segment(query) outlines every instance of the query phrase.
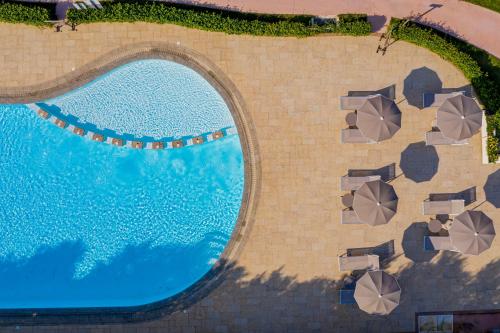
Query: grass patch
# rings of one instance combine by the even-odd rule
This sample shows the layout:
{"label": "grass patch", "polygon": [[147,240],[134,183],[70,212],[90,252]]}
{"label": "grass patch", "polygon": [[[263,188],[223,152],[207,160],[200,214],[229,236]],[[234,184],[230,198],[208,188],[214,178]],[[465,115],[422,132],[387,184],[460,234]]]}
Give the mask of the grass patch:
{"label": "grass patch", "polygon": [[407,41],[426,48],[437,54],[442,58],[450,62],[463,72],[464,76],[470,81],[478,97],[484,105],[488,114],[487,119],[488,137],[488,154],[490,162],[495,162],[498,158],[498,142],[500,142],[500,60],[481,49],[431,28],[420,25],[416,23],[410,23],[405,26],[401,25],[402,20],[396,19],[391,20],[391,27],[395,38]]}
{"label": "grass patch", "polygon": [[349,35],[366,35],[370,33],[371,27],[365,16],[348,16],[347,20],[318,22],[313,16],[303,15],[279,15],[244,13],[231,11],[157,2],[102,2],[103,9],[69,10],[67,16],[68,22],[76,24],[99,22],[135,22],[139,21],[162,24],[169,23],[202,30],[221,32],[232,34],[245,34],[263,36],[286,36],[305,37],[323,33],[335,33]]}
{"label": "grass patch", "polygon": [[498,0],[464,0],[466,1],[476,5],[478,5],[489,9],[500,13],[500,1]]}

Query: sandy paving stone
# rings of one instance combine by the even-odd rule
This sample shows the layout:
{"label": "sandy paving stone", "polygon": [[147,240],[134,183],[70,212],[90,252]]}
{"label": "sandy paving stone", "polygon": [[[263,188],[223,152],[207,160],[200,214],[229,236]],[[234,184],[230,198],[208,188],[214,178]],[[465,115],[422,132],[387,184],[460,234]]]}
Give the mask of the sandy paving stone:
{"label": "sandy paving stone", "polygon": [[[198,51],[215,63],[236,85],[243,97],[256,129],[261,161],[261,191],[253,229],[237,264],[239,269],[205,299],[187,310],[156,321],[130,326],[117,325],[109,326],[22,328],[14,332],[166,332],[208,332],[342,331],[352,332],[412,330],[415,311],[499,308],[498,278],[500,241],[496,239],[491,249],[477,257],[464,257],[446,253],[436,255],[426,262],[414,263],[404,256],[402,242],[405,231],[415,222],[428,221],[421,213],[421,202],[432,192],[460,191],[471,186],[477,186],[477,205],[494,220],[499,231],[500,212],[485,200],[483,186],[488,175],[497,170],[495,166],[481,164],[480,135],[473,136],[468,146],[438,147],[439,169],[430,181],[417,183],[405,177],[399,167],[402,152],[408,145],[422,141],[435,115],[435,110],[421,110],[408,104],[402,93],[405,77],[414,69],[426,67],[437,73],[445,88],[460,87],[468,84],[462,74],[452,66],[426,50],[401,42],[393,45],[385,56],[376,54],[377,38],[324,36],[305,39],[236,36],[192,30],[174,26],[137,23],[133,24],[98,24],[78,26],[78,32],[59,33],[20,25],[0,24],[0,87],[19,87],[51,81],[93,60],[118,47],[144,41],[168,41]],[[352,306],[338,306],[337,282],[343,275],[338,271],[337,256],[350,247],[374,246],[389,240],[395,241],[396,256],[386,270],[399,276],[403,291],[402,305],[386,318],[368,317]],[[388,225],[377,227],[340,225],[340,202],[339,177],[346,174],[348,168],[377,168],[396,162],[398,178],[392,182],[400,198],[398,213]],[[396,83],[396,100],[403,114],[402,128],[391,140],[371,145],[340,145],[340,130],[345,127],[345,112],[339,110],[339,97],[349,90],[370,90],[382,88]],[[480,283],[487,276],[496,276],[496,286]],[[409,246],[420,248],[423,244],[414,240]]]}

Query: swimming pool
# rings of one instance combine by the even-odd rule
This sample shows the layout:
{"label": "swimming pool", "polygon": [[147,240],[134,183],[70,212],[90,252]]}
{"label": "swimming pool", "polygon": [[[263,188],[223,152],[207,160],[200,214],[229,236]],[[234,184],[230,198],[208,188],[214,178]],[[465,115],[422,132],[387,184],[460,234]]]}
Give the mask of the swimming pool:
{"label": "swimming pool", "polygon": [[[108,307],[141,305],[167,298],[186,289],[209,271],[228,243],[239,214],[244,184],[244,164],[239,137],[236,133],[217,140],[178,149],[145,150],[109,145],[78,136],[39,117],[25,105],[0,105],[0,224],[0,309],[33,308]],[[137,138],[176,138],[197,135],[235,126],[226,104],[216,90],[197,73],[185,66],[164,60],[141,60],[124,65],[76,90],[42,103],[97,129],[130,134]]]}

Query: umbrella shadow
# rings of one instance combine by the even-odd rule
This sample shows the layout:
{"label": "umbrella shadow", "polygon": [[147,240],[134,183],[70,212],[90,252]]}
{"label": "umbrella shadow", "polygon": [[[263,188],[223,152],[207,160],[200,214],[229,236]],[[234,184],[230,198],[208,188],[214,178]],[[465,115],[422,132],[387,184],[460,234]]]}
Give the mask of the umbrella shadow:
{"label": "umbrella shadow", "polygon": [[486,201],[490,202],[495,208],[500,208],[500,170],[498,170],[489,175],[483,188],[485,193],[486,199]]}
{"label": "umbrella shadow", "polygon": [[429,234],[426,222],[415,222],[410,225],[404,232],[402,241],[402,245],[405,256],[406,257],[416,263],[423,262],[429,262],[440,251],[424,251],[424,237]]}
{"label": "umbrella shadow", "polygon": [[424,141],[409,144],[401,154],[400,167],[405,177],[417,183],[429,181],[437,174],[439,165],[439,157],[434,146],[426,146]]}
{"label": "umbrella shadow", "polygon": [[403,94],[407,100],[408,104],[416,107],[420,109],[424,109],[423,96],[424,93],[439,93],[442,91],[443,83],[436,72],[427,67],[420,67],[412,70],[404,80]]}

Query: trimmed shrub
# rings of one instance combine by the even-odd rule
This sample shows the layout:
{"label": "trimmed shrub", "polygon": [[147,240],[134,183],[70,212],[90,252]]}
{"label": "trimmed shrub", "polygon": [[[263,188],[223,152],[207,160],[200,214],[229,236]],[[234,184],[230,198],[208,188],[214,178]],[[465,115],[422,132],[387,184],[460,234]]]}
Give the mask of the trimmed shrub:
{"label": "trimmed shrub", "polygon": [[498,157],[498,145],[500,138],[500,60],[492,56],[486,52],[474,46],[428,27],[424,27],[415,23],[410,23],[405,26],[401,25],[402,20],[396,19],[391,20],[391,27],[395,38],[407,41],[426,48],[437,54],[442,58],[455,65],[471,83],[476,93],[481,101],[484,105],[489,116],[487,117],[488,139],[488,154],[490,162],[495,162]]}
{"label": "trimmed shrub", "polygon": [[4,2],[0,2],[0,22],[17,23],[21,23],[38,26],[51,25],[45,21],[50,20],[51,14],[49,9],[44,6],[40,6],[32,4],[16,3]]}
{"label": "trimmed shrub", "polygon": [[365,35],[370,33],[371,27],[367,21],[352,21],[345,23],[339,23],[312,24],[314,16],[301,15],[297,16],[289,15],[274,15],[243,13],[186,6],[165,3],[149,2],[145,3],[131,2],[109,2],[103,4],[103,9],[97,10],[93,9],[81,10],[70,9],[67,14],[68,22],[76,24],[98,22],[132,22],[141,21],[161,24],[166,23],[175,24],[187,27],[210,31],[224,32],[230,34],[245,34],[267,36],[288,36],[305,37],[323,33],[338,33],[354,35]]}

